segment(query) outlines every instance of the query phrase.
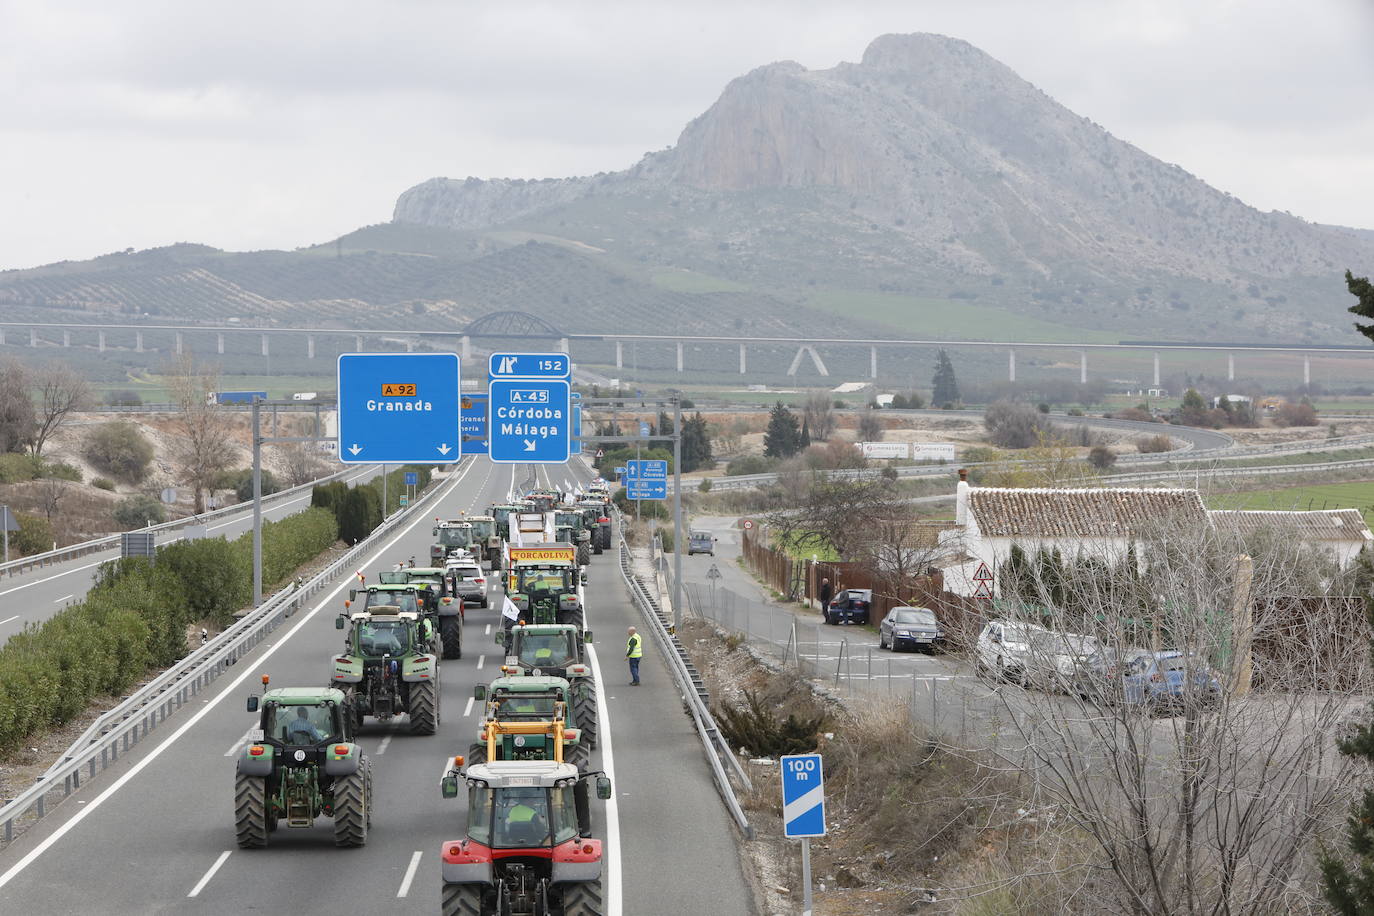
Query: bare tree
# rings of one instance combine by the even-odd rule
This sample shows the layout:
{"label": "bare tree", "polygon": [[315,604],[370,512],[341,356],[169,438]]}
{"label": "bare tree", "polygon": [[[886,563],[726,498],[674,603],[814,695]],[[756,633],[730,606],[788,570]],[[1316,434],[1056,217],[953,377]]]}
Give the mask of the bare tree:
{"label": "bare tree", "polygon": [[835,417],[832,411],[832,401],[827,391],[819,391],[809,395],[803,408],[803,417],[813,442],[822,442],[829,439],[835,428]]}
{"label": "bare tree", "polygon": [[30,383],[38,395],[38,401],[35,434],[30,448],[34,458],[40,458],[45,444],[65,423],[71,413],[85,409],[91,401],[91,389],[86,379],[66,363],[54,360],[45,364],[33,373]]}
{"label": "bare tree", "polygon": [[1020,653],[1015,683],[999,685],[995,695],[1011,725],[996,749],[1030,774],[1047,807],[1092,838],[1097,860],[1086,865],[1111,879],[1100,883],[1099,911],[1138,914],[1263,914],[1311,909],[1318,883],[1313,861],[1319,833],[1339,821],[1353,765],[1338,752],[1336,740],[1369,688],[1368,628],[1348,575],[1291,537],[1248,538],[1215,524],[1156,519],[1145,522],[1114,555],[1075,560],[1045,554],[1025,559],[1016,575],[1001,574],[1002,610],[1038,626],[1014,637]]}
{"label": "bare tree", "polygon": [[231,444],[231,419],[224,409],[213,404],[211,396],[219,387],[218,369],[198,364],[189,350],[177,358],[168,375],[167,383],[176,411],[174,422],[176,437],[175,456],[187,483],[192,487],[194,494],[194,511],[199,514],[205,510],[205,495],[211,489],[217,475],[229,465]]}

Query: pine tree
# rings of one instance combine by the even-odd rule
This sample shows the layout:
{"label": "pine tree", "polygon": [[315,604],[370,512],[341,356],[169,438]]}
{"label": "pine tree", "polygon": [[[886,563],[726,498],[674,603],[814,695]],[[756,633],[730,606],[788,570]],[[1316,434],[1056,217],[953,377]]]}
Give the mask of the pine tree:
{"label": "pine tree", "polygon": [[[1374,318],[1374,286],[1368,278],[1356,278],[1348,269],[1344,275],[1349,292],[1357,298],[1357,304],[1349,307],[1348,311],[1361,317],[1368,318]],[[1363,324],[1356,322],[1354,326],[1359,333],[1374,341],[1374,324]]]}
{"label": "pine tree", "polygon": [[769,422],[764,436],[765,456],[788,459],[801,449],[799,428],[797,418],[780,400],[771,410]]}
{"label": "pine tree", "polygon": [[937,363],[932,382],[932,407],[942,407],[947,404],[954,404],[959,402],[960,397],[954,369],[945,349],[939,349],[937,356]]}

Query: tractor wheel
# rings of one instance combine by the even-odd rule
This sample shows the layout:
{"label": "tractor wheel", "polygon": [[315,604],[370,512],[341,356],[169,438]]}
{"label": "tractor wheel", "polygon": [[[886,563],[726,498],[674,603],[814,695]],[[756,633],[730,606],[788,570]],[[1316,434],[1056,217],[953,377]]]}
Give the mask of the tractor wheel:
{"label": "tractor wheel", "polygon": [[569,883],[564,886],[562,898],[563,908],[563,916],[601,916],[605,913],[601,879],[589,882]]}
{"label": "tractor wheel", "polygon": [[363,759],[357,771],[347,776],[336,777],[334,787],[334,823],[335,845],[341,847],[356,847],[365,845],[370,819],[370,761]]}
{"label": "tractor wheel", "polygon": [[462,655],[462,620],[461,616],[440,617],[440,630],[443,647],[442,658],[447,659],[460,659]]}
{"label": "tractor wheel", "polygon": [[409,709],[410,729],[413,734],[430,735],[435,734],[439,719],[439,700],[437,686],[433,681],[422,681],[410,685]]}
{"label": "tractor wheel", "polygon": [[442,885],[441,912],[444,916],[482,916],[481,904],[483,893],[483,886],[475,884],[460,884],[446,883]]}
{"label": "tractor wheel", "polygon": [[241,775],[236,776],[235,788],[236,839],[240,848],[261,848],[266,846],[270,830],[265,781],[263,777]]}
{"label": "tractor wheel", "polygon": [[465,761],[468,766],[479,764],[485,764],[487,761],[487,745],[479,743],[474,743],[470,748],[469,753]]}
{"label": "tractor wheel", "polygon": [[[582,743],[592,750],[597,746],[598,732],[598,716],[593,683],[584,684],[580,683],[573,689],[572,702],[572,716],[575,726],[582,730]],[[590,681],[590,678],[578,680]]]}

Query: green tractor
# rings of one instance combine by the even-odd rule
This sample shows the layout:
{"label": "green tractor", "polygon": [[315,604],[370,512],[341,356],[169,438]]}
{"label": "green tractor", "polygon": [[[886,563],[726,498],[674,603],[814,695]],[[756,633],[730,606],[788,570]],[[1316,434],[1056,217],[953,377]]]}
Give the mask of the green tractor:
{"label": "green tractor", "polygon": [[[581,773],[590,770],[591,746],[581,739],[588,734],[579,729],[565,726],[575,695],[566,680],[554,677],[505,676],[494,680],[489,687],[478,685],[474,688],[474,699],[486,702],[486,716],[479,733],[479,742],[472,745],[467,758],[469,765],[498,760],[554,760],[573,764]],[[579,783],[576,789],[578,821],[584,835],[590,833],[590,815],[585,783]]]}
{"label": "green tractor", "polygon": [[[321,814],[333,819],[335,845],[357,847],[366,843],[372,805],[371,764],[354,739],[354,717],[345,694],[336,688],[275,688],[247,698],[247,712],[260,712],[259,733],[239,752],[235,784],[235,825],[237,844],[244,848],[263,848],[283,818],[291,828],[310,828]],[[266,689],[269,679],[264,674],[262,683]]]}
{"label": "green tractor", "polygon": [[411,733],[433,735],[439,723],[439,660],[428,648],[418,615],[393,607],[376,606],[370,610],[336,618],[336,629],[349,629],[344,652],[333,658],[332,686],[343,689],[359,726],[368,714],[385,722],[402,713],[408,715]]}
{"label": "green tractor", "polygon": [[586,646],[592,642],[592,633],[571,625],[515,625],[508,634],[497,633],[497,642],[505,646],[506,660],[503,671],[510,673],[521,672],[531,681],[536,682],[547,676],[567,683],[569,695],[564,700],[572,714],[572,720],[580,733],[580,743],[593,750],[596,746],[599,728],[594,676],[586,657]]}
{"label": "green tractor", "polygon": [[594,779],[599,800],[611,798],[611,781],[604,773],[581,773],[571,763],[548,760],[494,761],[466,766],[461,755],[440,781],[443,798],[456,798],[464,782],[468,801],[466,834],[463,839],[444,842],[441,851],[441,912],[448,916],[601,916],[606,912],[602,880],[603,841],[589,837],[577,817],[575,798],[578,784]]}
{"label": "green tractor", "polygon": [[532,623],[547,624],[569,624],[582,628],[584,620],[584,612],[579,592],[579,585],[586,580],[575,563],[555,561],[533,563],[521,562],[511,566],[508,596],[520,613],[520,618]]}
{"label": "green tractor", "polygon": [[[379,572],[379,579],[382,584],[398,583],[415,589],[422,618],[428,621],[435,638],[431,651],[441,652],[444,659],[458,659],[462,657],[462,626],[465,615],[465,605],[462,596],[452,592],[445,569],[436,567],[412,567],[399,570]],[[409,609],[403,603],[402,610]]]}

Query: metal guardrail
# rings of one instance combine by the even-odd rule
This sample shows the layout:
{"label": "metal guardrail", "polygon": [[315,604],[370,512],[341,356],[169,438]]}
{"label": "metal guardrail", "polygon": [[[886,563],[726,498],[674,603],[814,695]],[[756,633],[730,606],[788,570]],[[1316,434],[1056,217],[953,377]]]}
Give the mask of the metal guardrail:
{"label": "metal guardrail", "polygon": [[275,628],[287,620],[313,596],[330,587],[340,574],[351,573],[359,558],[450,487],[456,478],[451,471],[449,479],[435,484],[415,502],[391,515],[375,530],[307,582],[282,589],[210,641],[155,677],[112,709],[101,715],[36,783],[0,808],[0,823],[3,827],[3,845],[14,839],[18,822],[32,815],[39,819],[47,813],[49,797],[59,792],[58,803],[80,787],[83,780],[108,767],[239,660],[256,648]]}
{"label": "metal guardrail", "polygon": [[630,551],[617,517],[619,548],[619,565],[622,577],[649,630],[653,635],[681,691],[684,702],[690,713],[709,762],[718,791],[730,814],[746,837],[752,840],[754,833],[730,780],[724,761],[728,760],[737,777],[746,789],[752,789],[752,784],[722,735],[685,661],[685,651],[662,617],[657,600],[632,571]]}
{"label": "metal guardrail", "polygon": [[[18,559],[0,565],[0,576],[13,576],[26,571],[52,565],[118,547],[120,543],[120,534],[114,534]],[[252,504],[251,500],[171,521],[138,530],[165,532],[220,519],[230,515],[249,511]],[[263,497],[264,506],[306,493],[316,485],[331,482],[353,472],[355,468],[346,467],[334,473]]]}

